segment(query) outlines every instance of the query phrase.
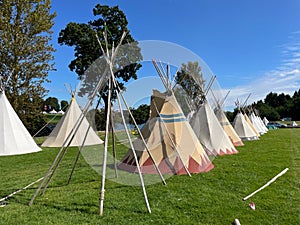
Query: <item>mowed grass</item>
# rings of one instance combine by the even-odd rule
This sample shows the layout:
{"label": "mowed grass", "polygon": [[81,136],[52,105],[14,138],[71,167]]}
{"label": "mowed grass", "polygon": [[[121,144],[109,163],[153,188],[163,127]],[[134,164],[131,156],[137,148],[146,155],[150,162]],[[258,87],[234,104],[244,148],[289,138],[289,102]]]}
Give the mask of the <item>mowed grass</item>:
{"label": "mowed grass", "polygon": [[[101,176],[86,163],[84,159],[80,158],[70,185],[66,185],[72,165],[77,153],[78,148],[70,148],[55,175],[44,196],[38,196],[32,206],[27,206],[38,184],[13,196],[7,200],[8,205],[0,209],[0,224],[215,224],[231,224],[237,217],[241,224],[300,224],[300,129],[280,129],[269,131],[266,135],[262,136],[259,141],[245,142],[245,146],[238,148],[240,154],[217,157],[213,162],[215,168],[207,173],[195,174],[191,177],[185,176],[173,176],[167,180],[166,187],[159,183],[146,186],[148,196],[152,211],[151,215],[147,211],[140,186],[128,186],[107,179],[104,206],[104,215],[99,218],[99,195],[101,183]],[[43,148],[43,152],[18,156],[0,157],[1,182],[0,187],[0,198],[5,196],[16,190],[25,186],[43,176],[49,167],[59,148]],[[285,168],[289,168],[288,172],[279,178],[275,182],[246,201],[241,199],[263,185]],[[119,158],[126,152],[126,147],[118,145]],[[253,201],[256,206],[255,212],[247,205]]]}

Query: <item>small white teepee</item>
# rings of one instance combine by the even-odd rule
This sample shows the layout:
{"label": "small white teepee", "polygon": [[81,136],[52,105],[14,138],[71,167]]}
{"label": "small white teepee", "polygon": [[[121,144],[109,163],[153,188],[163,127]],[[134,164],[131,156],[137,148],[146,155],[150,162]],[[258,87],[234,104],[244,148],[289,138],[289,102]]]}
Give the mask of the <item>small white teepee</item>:
{"label": "small white teepee", "polygon": [[253,130],[257,137],[260,137],[260,135],[256,128],[255,128],[253,124],[246,113],[243,114],[246,121],[252,130]]}
{"label": "small white teepee", "polygon": [[268,125],[269,121],[265,116],[263,119],[263,123],[265,124],[266,127]]}
{"label": "small white teepee", "polygon": [[242,112],[238,112],[238,113],[235,118],[233,124],[233,126],[239,136],[243,141],[248,140],[258,140],[258,136],[256,134],[247,122]]}
{"label": "small white teepee", "polygon": [[[11,105],[6,97],[4,92],[4,88],[0,87],[0,152],[0,156],[11,155],[27,154],[28,153],[37,152],[41,150],[37,145],[32,137],[21,121]],[[1,79],[0,81],[0,86],[1,86]]]}
{"label": "small white teepee", "polygon": [[268,132],[264,129],[264,128],[260,122],[258,118],[254,113],[255,112],[251,112],[249,115],[249,118],[252,123],[254,127],[258,132],[261,136],[262,135],[266,133]]}
{"label": "small white teepee", "polygon": [[[69,143],[66,140],[77,122],[82,115],[82,112],[77,103],[73,95],[68,109],[54,129],[48,137],[42,144],[43,147],[61,147],[65,143]],[[70,145],[71,146],[81,146],[84,141],[84,145],[88,146],[89,145],[95,145],[104,143],[98,136],[92,128],[86,118],[84,118]]]}

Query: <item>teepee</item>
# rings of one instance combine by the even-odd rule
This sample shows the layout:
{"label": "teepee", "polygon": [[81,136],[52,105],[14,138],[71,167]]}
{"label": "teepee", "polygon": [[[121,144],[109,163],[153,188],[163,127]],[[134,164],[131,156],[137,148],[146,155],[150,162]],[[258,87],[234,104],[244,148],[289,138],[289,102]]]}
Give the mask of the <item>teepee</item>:
{"label": "teepee", "polygon": [[244,144],[240,137],[239,137],[237,133],[229,121],[221,107],[216,107],[214,111],[217,118],[220,124],[223,128],[225,132],[235,147],[236,146],[243,146]]}
{"label": "teepee", "polygon": [[227,94],[224,99],[220,102],[215,96],[213,92],[211,92],[214,98],[216,103],[216,108],[215,106],[214,112],[220,124],[229,138],[235,147],[236,146],[243,146],[244,144],[241,139],[236,132],[229,121],[222,108],[222,106],[224,103],[229,93],[229,91]]}
{"label": "teepee", "polygon": [[239,136],[243,141],[248,140],[258,140],[258,136],[257,135],[247,122],[244,115],[239,111],[235,117],[233,124],[233,126]]}
{"label": "teepee", "polygon": [[[169,78],[169,71],[167,66],[168,75],[164,73],[164,71],[159,69],[155,61],[152,61],[165,86],[166,92],[162,93],[157,90],[153,90],[150,107],[150,117],[148,121],[141,130],[143,138],[145,139],[147,147],[151,153],[153,159],[152,161],[146,150],[146,147],[140,138],[136,139],[133,143],[133,145],[137,155],[139,165],[143,173],[155,173],[153,162],[157,165],[161,173],[180,174],[184,174],[206,172],[210,170],[214,167],[209,158],[185,117],[174,95]],[[131,172],[136,172],[136,166],[131,148],[124,157],[119,165],[120,168]]]}
{"label": "teepee", "polygon": [[1,79],[0,80],[0,138],[0,156],[13,155],[25,154],[35,152],[37,152],[41,150],[37,145],[27,130],[9,102],[5,94]]}
{"label": "teepee", "polygon": [[264,133],[268,133],[267,132],[260,122],[260,121],[257,116],[256,116],[254,112],[252,112],[249,114],[249,118],[252,123],[254,127],[258,132],[261,135],[266,134]]}
{"label": "teepee", "polygon": [[216,116],[208,102],[206,96],[212,85],[216,77],[213,76],[206,88],[206,90],[202,87],[203,92],[199,98],[200,105],[189,121],[196,135],[204,147],[208,154],[218,155],[231,154],[235,154],[239,152],[236,149],[220,124]]}
{"label": "teepee", "polygon": [[255,128],[253,124],[246,113],[243,114],[246,121],[250,127],[256,135],[258,137],[260,137],[260,135],[256,128]]}
{"label": "teepee", "polygon": [[216,155],[232,154],[239,153],[236,149],[220,124],[213,111],[208,103],[206,99],[205,99],[200,107],[190,120],[190,123],[195,133],[203,146],[206,148],[207,152]]}
{"label": "teepee", "polygon": [[[76,123],[82,115],[82,112],[78,105],[74,96],[72,93],[72,98],[68,109],[59,122],[42,145],[44,147],[60,147],[69,142],[66,139],[69,137],[71,139],[70,135],[69,135]],[[98,136],[92,128],[86,118],[84,118],[79,128],[69,146],[79,146],[84,145],[88,146],[89,145],[93,145],[102,144],[103,142]]]}
{"label": "teepee", "polygon": [[263,123],[265,124],[266,127],[268,125],[269,121],[265,116],[263,119]]}

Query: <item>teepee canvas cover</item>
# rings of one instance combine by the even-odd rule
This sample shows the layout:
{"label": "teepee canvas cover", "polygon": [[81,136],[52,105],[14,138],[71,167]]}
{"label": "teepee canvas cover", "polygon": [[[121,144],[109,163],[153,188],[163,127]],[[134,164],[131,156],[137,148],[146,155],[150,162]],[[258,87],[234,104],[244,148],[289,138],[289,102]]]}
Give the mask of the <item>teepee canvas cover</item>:
{"label": "teepee canvas cover", "polygon": [[243,114],[246,121],[252,130],[253,130],[257,137],[260,137],[260,134],[259,133],[254,126],[250,120],[246,113]]}
{"label": "teepee canvas cover", "polygon": [[[82,113],[74,97],[72,97],[70,104],[68,109],[54,129],[42,145],[44,147],[61,147],[64,143],[68,143],[66,140]],[[71,146],[81,146],[84,140],[84,145],[88,146],[89,145],[93,145],[102,144],[103,142],[97,135],[91,127],[89,129],[89,123],[86,118],[84,118],[70,145]]]}
{"label": "teepee canvas cover", "polygon": [[258,118],[254,113],[255,112],[252,112],[249,114],[249,118],[252,123],[254,127],[258,132],[261,135],[265,134],[267,132],[264,128],[260,122]]}
{"label": "teepee canvas cover", "polygon": [[258,136],[256,134],[250,126],[246,121],[244,115],[240,112],[239,111],[235,118],[233,124],[233,126],[239,136],[243,141],[246,140],[258,140]]}
{"label": "teepee canvas cover", "polygon": [[37,152],[41,150],[37,145],[25,127],[12,107],[7,99],[3,90],[0,90],[0,156],[11,155],[27,154],[28,153]]}
{"label": "teepee canvas cover", "polygon": [[[181,162],[182,161],[190,173],[196,173],[209,171],[214,167],[186,119],[173,94],[174,93],[161,93],[155,89],[151,99],[150,114],[150,118],[141,131],[148,147],[161,173],[182,174],[187,174]],[[142,141],[138,138],[133,143],[138,159],[139,164],[143,173],[156,173],[155,168],[148,154]],[[136,172],[136,166],[131,148],[124,157],[119,165],[120,168],[131,172]],[[179,154],[176,153],[177,150]]]}
{"label": "teepee canvas cover", "polygon": [[217,118],[220,124],[223,128],[225,132],[235,147],[236,146],[243,146],[244,144],[241,139],[236,132],[229,121],[221,107],[216,107],[214,111]]}
{"label": "teepee canvas cover", "polygon": [[215,155],[234,154],[238,152],[221,126],[213,111],[205,98],[202,104],[198,110],[193,116],[190,121],[190,123],[194,131],[201,143],[206,149],[210,153]]}

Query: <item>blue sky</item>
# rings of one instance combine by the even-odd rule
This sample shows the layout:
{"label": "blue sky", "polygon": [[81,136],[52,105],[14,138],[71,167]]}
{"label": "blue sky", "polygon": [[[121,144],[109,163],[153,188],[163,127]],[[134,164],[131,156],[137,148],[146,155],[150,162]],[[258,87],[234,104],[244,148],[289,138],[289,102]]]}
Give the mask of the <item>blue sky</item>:
{"label": "blue sky", "polygon": [[69,100],[69,95],[64,84],[70,84],[74,87],[78,83],[75,72],[69,71],[68,65],[73,58],[73,49],[66,46],[58,46],[57,41],[59,31],[64,28],[70,22],[80,22],[85,23],[93,19],[92,10],[97,3],[113,6],[118,4],[120,9],[124,11],[127,17],[131,33],[137,41],[155,40],[169,42],[190,50],[201,58],[209,67],[213,74],[217,76],[218,83],[222,89],[231,91],[226,103],[230,109],[236,99],[244,99],[251,93],[249,103],[264,98],[269,92],[286,93],[291,94],[300,87],[300,0],[294,0],[194,0],[151,0],[146,1],[136,0],[112,0],[108,1],[84,0],[52,0],[52,10],[57,12],[53,29],[53,44],[56,49],[55,56],[56,71],[51,72],[49,78],[52,82],[44,85],[49,91],[48,96],[54,96],[61,100]]}

